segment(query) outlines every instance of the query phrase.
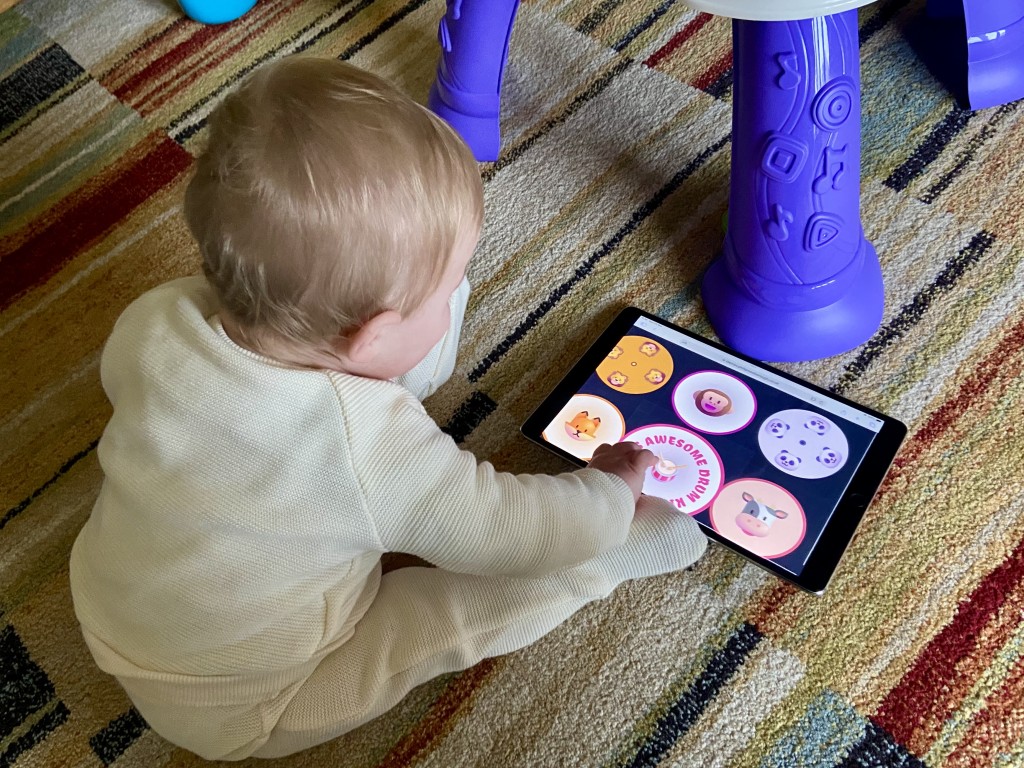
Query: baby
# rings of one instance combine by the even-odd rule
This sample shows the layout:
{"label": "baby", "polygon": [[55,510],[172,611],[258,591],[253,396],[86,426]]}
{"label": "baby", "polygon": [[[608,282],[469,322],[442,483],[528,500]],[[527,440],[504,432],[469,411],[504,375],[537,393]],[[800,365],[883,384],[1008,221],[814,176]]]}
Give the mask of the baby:
{"label": "baby", "polygon": [[[114,411],[97,450],[106,480],[71,554],[71,592],[86,641],[99,666],[117,678],[151,728],[171,741],[210,759],[283,756],[333,738],[382,714],[420,682],[532,644],[587,603],[606,596],[624,580],[684,569],[702,554],[707,542],[692,519],[639,492],[654,455],[629,442],[600,448],[587,469],[555,476],[502,474],[455,445],[419,403],[451,375],[469,287],[465,275],[483,220],[482,184],[473,156],[448,125],[377,77],[338,61],[294,56],[262,67],[221,103],[210,117],[209,144],[186,191],[185,214],[203,257],[205,276],[179,279],[147,292],[122,313],[104,350],[100,375]],[[389,551],[414,555],[435,567],[406,567],[382,575],[381,556]]]}

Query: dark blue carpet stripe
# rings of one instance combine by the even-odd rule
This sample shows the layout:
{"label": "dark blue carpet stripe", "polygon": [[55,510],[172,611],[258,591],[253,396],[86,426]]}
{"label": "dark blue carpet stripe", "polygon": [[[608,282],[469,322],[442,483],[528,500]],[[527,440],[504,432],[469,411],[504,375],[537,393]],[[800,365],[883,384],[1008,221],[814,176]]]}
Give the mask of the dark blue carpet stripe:
{"label": "dark blue carpet stripe", "polygon": [[51,45],[25,64],[0,81],[0,131],[4,130],[25,116],[83,75],[85,71],[59,45]]}
{"label": "dark blue carpet stripe", "polygon": [[901,745],[895,743],[887,732],[869,720],[863,738],[853,746],[848,754],[835,768],[928,768],[924,762],[909,752]]}
{"label": "dark blue carpet stripe", "polygon": [[974,113],[954,106],[914,150],[908,159],[891,173],[883,184],[897,192],[903,191],[916,179],[922,175],[927,169],[945,150],[954,139],[965,129]]}
{"label": "dark blue carpet stripe", "polygon": [[730,91],[733,84],[733,75],[734,71],[731,67],[724,72],[712,83],[703,90],[716,99],[723,99]]}
{"label": "dark blue carpet stripe", "polygon": [[21,755],[42,742],[69,718],[70,712],[63,702],[58,701],[51,711],[44,716],[20,737],[12,741],[4,751],[0,753],[0,768],[8,768],[16,763]]}
{"label": "dark blue carpet stripe", "polygon": [[585,34],[591,34],[601,24],[606,21],[614,10],[623,4],[624,0],[604,0],[600,4],[583,19],[576,27],[576,31]]}
{"label": "dark blue carpet stripe", "polygon": [[56,482],[65,474],[79,461],[95,449],[99,441],[98,437],[84,449],[67,460],[53,476],[26,498],[14,507],[8,510],[0,519],[0,530],[25,509],[48,488]]}
{"label": "dark blue carpet stripe", "polygon": [[672,6],[676,4],[676,0],[665,0],[657,8],[652,11],[642,20],[613,45],[613,49],[617,52],[621,52],[640,35],[656,23]]}
{"label": "dark blue carpet stripe", "polygon": [[102,730],[90,738],[89,742],[94,752],[104,765],[108,766],[116,760],[144,733],[149,726],[133,706],[128,711],[111,722]]}
{"label": "dark blue carpet stripe", "polygon": [[372,31],[366,34],[337,57],[342,60],[346,60],[357,53],[380,37],[384,33],[395,26],[399,22],[411,13],[426,4],[427,0],[412,0],[386,19]]}
{"label": "dark blue carpet stripe", "polygon": [[458,407],[447,424],[441,428],[454,439],[456,443],[462,443],[469,434],[488,416],[496,410],[498,404],[484,393],[476,391]]}
{"label": "dark blue carpet stripe", "polygon": [[47,675],[30,657],[28,651],[11,625],[6,625],[0,632],[0,743],[30,716],[45,707],[55,696],[55,690]]}
{"label": "dark blue carpet stripe", "polygon": [[568,279],[552,291],[546,299],[534,310],[471,371],[468,378],[472,382],[479,381],[493,365],[500,361],[517,342],[521,339],[577,285],[587,277],[601,260],[616,250],[623,240],[634,231],[672,194],[713,156],[728,144],[731,137],[727,135],[705,149],[672,177],[656,194],[634,211],[627,222],[580,265]]}
{"label": "dark blue carpet stripe", "polygon": [[1014,102],[996,109],[988,124],[982,127],[975,136],[971,137],[954,167],[940,177],[920,198],[925,203],[932,203],[953,184],[962,173],[974,160],[978,152],[988,141],[996,136],[998,132],[998,124],[1008,115],[1017,110],[1022,102]]}
{"label": "dark blue carpet stripe", "polygon": [[654,768],[676,743],[693,725],[764,637],[752,624],[742,624],[729,638],[724,647],[713,656],[707,667],[688,690],[667,710],[654,727],[653,731],[637,752],[628,768]]}
{"label": "dark blue carpet stripe", "polygon": [[981,231],[972,238],[968,245],[948,261],[932,282],[924,288],[891,320],[868,342],[854,360],[850,362],[837,382],[831,389],[838,394],[847,390],[888,347],[920,322],[937,297],[952,290],[967,271],[983,257],[995,241],[995,236],[987,231]]}

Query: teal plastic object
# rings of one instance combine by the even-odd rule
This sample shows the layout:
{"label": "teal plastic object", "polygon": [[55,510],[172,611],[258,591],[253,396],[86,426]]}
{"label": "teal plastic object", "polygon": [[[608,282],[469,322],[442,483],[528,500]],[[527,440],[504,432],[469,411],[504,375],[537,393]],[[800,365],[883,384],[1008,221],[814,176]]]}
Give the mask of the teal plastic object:
{"label": "teal plastic object", "polygon": [[185,14],[195,21],[207,24],[223,24],[234,20],[240,17],[250,10],[255,4],[257,0],[178,0],[180,6]]}

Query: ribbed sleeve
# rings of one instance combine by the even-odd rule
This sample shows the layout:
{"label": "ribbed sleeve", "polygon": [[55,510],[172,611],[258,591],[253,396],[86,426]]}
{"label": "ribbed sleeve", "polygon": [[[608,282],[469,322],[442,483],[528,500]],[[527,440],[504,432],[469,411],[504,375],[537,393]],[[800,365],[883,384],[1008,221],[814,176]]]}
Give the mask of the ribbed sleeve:
{"label": "ribbed sleeve", "polygon": [[349,377],[333,377],[339,389],[354,469],[382,542],[386,549],[418,555],[441,567],[458,572],[518,576],[536,576],[579,563],[624,541],[634,509],[631,491],[621,479],[594,469],[554,476],[497,473],[489,463],[479,463],[471,453],[461,450],[434,422],[414,398],[396,390],[389,401],[379,398],[372,404],[351,390],[360,386]]}

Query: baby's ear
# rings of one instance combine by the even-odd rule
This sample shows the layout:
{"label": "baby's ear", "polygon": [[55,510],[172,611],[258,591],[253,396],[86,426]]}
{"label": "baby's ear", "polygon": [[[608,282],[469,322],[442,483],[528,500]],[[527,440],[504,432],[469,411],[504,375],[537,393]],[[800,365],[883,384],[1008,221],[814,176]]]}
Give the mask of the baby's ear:
{"label": "baby's ear", "polygon": [[392,310],[387,310],[373,317],[357,329],[354,333],[350,334],[344,345],[344,354],[351,360],[359,364],[365,364],[373,361],[382,351],[383,344],[393,326],[400,324],[402,320],[400,314]]}

